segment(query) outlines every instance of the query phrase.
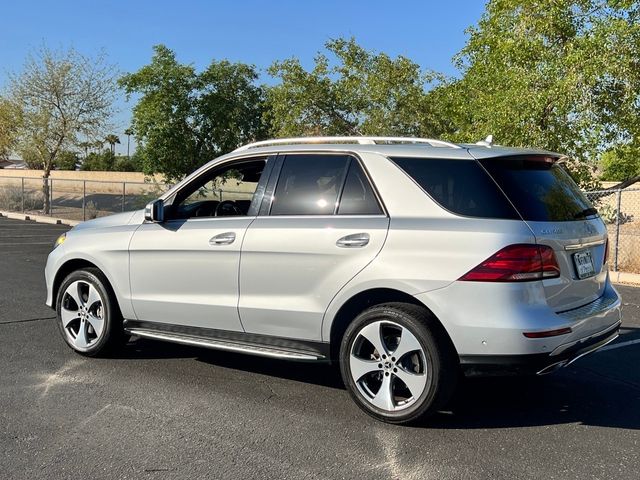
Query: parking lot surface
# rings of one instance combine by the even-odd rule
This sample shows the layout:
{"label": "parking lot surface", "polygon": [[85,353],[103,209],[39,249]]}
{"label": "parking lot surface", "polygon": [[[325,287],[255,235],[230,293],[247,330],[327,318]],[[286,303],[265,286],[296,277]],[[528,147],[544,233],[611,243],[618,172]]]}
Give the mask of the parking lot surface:
{"label": "parking lot surface", "polygon": [[55,238],[69,227],[0,219],[0,478],[114,478],[171,479],[175,478],[408,479],[587,479],[639,479],[640,463],[640,288],[619,286],[624,302],[624,329],[616,343],[552,375],[532,378],[480,379],[464,381],[450,407],[421,427],[396,427],[377,422],[360,411],[350,399],[335,368],[325,365],[287,362],[143,340],[132,340],[116,357],[93,359],[74,354],[59,336],[52,311],[45,306],[44,263]]}

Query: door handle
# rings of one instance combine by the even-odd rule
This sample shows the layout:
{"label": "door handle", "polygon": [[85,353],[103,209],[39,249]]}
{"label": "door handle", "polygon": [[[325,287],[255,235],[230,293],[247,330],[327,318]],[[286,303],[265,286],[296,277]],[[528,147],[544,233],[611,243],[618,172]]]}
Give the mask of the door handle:
{"label": "door handle", "polygon": [[234,232],[227,232],[216,235],[209,240],[209,244],[212,246],[232,244],[235,240],[236,236]]}
{"label": "door handle", "polygon": [[350,248],[359,247],[363,247],[367,245],[370,241],[370,237],[368,233],[358,233],[354,234],[348,235],[337,240],[336,245],[339,247]]}

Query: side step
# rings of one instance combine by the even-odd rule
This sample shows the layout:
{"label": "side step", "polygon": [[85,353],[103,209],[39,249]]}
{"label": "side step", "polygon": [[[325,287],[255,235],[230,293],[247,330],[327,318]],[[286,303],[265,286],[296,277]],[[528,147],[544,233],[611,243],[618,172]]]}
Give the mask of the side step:
{"label": "side step", "polygon": [[141,337],[172,342],[180,344],[210,348],[220,350],[236,352],[261,356],[291,360],[308,361],[326,360],[325,356],[310,352],[308,353],[286,350],[271,346],[249,344],[220,339],[199,337],[173,332],[156,330],[141,328],[125,328],[127,332]]}

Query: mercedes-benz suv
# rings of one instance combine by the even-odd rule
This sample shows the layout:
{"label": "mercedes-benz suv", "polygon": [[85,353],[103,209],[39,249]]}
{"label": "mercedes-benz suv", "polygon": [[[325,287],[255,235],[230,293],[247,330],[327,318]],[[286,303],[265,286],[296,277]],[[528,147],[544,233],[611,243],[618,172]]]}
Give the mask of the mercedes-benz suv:
{"label": "mercedes-benz suv", "polygon": [[122,339],[135,336],[290,360],[339,362],[345,385],[357,404],[368,413],[389,423],[412,422],[440,408],[452,393],[461,371],[468,375],[551,372],[615,339],[621,320],[619,295],[609,281],[607,230],[602,220],[563,167],[563,156],[550,152],[499,147],[490,144],[462,145],[428,139],[376,137],[327,137],[271,140],[247,145],[206,164],[142,210],[83,222],[58,239],[46,265],[47,304],[56,310],[60,334],[72,349],[93,357],[119,345]]}

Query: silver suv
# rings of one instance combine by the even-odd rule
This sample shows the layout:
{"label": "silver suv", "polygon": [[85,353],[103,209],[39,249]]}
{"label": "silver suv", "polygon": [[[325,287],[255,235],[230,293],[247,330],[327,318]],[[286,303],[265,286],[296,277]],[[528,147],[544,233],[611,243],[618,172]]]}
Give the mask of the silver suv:
{"label": "silver suv", "polygon": [[58,239],[46,265],[47,305],[56,309],[61,335],[72,349],[89,356],[102,354],[130,335],[289,360],[339,362],[344,382],[356,403],[375,418],[394,423],[412,422],[440,408],[453,392],[460,370],[468,375],[551,372],[612,341],[619,333],[621,301],[608,278],[606,226],[562,166],[562,156],[551,152],[497,147],[489,144],[463,145],[418,138],[331,137],[273,140],[245,146],[200,168],[143,210],[84,222]]}

